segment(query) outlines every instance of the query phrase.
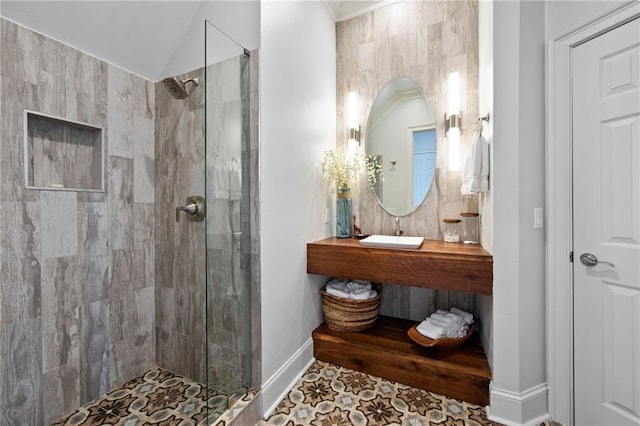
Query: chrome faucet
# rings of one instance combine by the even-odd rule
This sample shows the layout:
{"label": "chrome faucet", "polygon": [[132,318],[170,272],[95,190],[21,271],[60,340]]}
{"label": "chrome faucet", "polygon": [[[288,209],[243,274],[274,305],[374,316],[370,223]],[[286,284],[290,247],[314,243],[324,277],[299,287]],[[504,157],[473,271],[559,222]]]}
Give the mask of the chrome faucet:
{"label": "chrome faucet", "polygon": [[403,232],[400,227],[400,219],[399,217],[395,217],[395,236],[400,236],[404,233]]}

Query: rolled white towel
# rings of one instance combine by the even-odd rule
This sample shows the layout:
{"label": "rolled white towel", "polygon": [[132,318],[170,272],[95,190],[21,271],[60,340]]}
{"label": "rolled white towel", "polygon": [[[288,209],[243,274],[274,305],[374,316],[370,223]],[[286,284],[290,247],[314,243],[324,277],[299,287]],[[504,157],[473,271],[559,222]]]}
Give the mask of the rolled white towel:
{"label": "rolled white towel", "polygon": [[331,282],[327,283],[326,288],[330,288],[337,289],[344,292],[348,292],[348,290],[346,286],[346,283],[338,281],[329,281]]}
{"label": "rolled white towel", "polygon": [[463,317],[458,315],[454,313],[449,312],[446,316],[451,319],[452,324],[454,324],[458,327],[462,327],[466,324]]}
{"label": "rolled white towel", "polygon": [[417,327],[417,331],[423,335],[432,339],[438,339],[445,336],[445,331],[440,327],[434,325],[426,321],[422,321]]}
{"label": "rolled white towel", "polygon": [[467,327],[462,317],[447,311],[440,311],[445,313],[434,312],[426,321],[443,328],[445,337],[458,338],[465,335]]}
{"label": "rolled white towel", "polygon": [[371,290],[371,285],[369,282],[357,281],[351,281],[346,285],[347,289],[351,292],[369,290]]}
{"label": "rolled white towel", "polygon": [[473,321],[474,318],[472,314],[468,312],[461,310],[456,307],[451,307],[450,312],[458,315],[464,319],[465,324],[470,325]]}
{"label": "rolled white towel", "polygon": [[336,288],[327,287],[326,290],[327,293],[335,296],[347,299],[351,298],[350,293],[342,291]]}
{"label": "rolled white towel", "polygon": [[444,321],[442,321],[436,318],[430,317],[429,317],[425,320],[428,322],[436,326],[441,327],[444,329],[448,329],[450,325],[450,324]]}
{"label": "rolled white towel", "polygon": [[372,297],[370,291],[365,291],[367,292],[357,293],[349,293],[349,297],[352,299],[357,300],[362,300],[369,299]]}
{"label": "rolled white towel", "polygon": [[469,327],[465,326],[464,327],[458,330],[453,331],[449,333],[448,337],[455,338],[460,338],[464,337],[467,333],[468,332],[468,328]]}
{"label": "rolled white towel", "polygon": [[449,315],[441,314],[436,312],[436,313],[431,314],[430,318],[432,318],[443,322],[449,325],[454,321],[454,318],[447,316]]}

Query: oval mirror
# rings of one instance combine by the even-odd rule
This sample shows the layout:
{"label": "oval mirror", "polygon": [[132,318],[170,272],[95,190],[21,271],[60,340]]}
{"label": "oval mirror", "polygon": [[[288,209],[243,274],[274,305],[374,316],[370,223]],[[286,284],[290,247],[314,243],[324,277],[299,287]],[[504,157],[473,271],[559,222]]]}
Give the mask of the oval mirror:
{"label": "oval mirror", "polygon": [[375,180],[370,186],[382,208],[393,216],[403,216],[411,213],[423,202],[429,190],[435,170],[437,146],[436,127],[432,109],[421,88],[415,81],[405,77],[396,77],[387,83],[378,94],[370,111],[367,127],[365,152],[381,166],[382,177]]}

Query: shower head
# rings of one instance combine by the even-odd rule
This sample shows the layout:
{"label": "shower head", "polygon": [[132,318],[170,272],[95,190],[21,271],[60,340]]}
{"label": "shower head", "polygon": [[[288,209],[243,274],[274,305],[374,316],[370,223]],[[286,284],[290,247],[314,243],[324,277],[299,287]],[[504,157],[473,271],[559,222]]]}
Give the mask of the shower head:
{"label": "shower head", "polygon": [[192,82],[197,87],[199,83],[199,79],[197,77],[193,78],[189,78],[182,80],[176,77],[169,78],[165,78],[162,82],[165,87],[174,98],[179,99],[183,99],[187,97],[188,93],[186,89],[186,83]]}

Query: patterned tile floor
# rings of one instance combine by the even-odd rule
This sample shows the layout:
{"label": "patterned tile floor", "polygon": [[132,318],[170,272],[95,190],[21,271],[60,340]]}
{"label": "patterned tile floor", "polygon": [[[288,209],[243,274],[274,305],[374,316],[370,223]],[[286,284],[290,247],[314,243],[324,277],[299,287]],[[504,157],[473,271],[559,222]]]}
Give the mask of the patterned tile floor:
{"label": "patterned tile floor", "polygon": [[[152,425],[175,426],[193,426],[206,423],[207,415],[206,401],[207,397],[206,387],[202,384],[164,369],[154,366],[142,375],[127,382],[119,388],[111,391],[53,424],[52,426],[103,425],[118,425],[131,426]],[[213,392],[209,393],[210,420],[217,419],[215,424],[222,426],[229,422],[229,411],[237,412],[240,407],[247,404],[257,393],[249,390],[234,406],[234,410],[227,410],[228,395]]]}
{"label": "patterned tile floor", "polygon": [[316,361],[309,369],[266,421],[261,421],[258,425],[273,425],[296,426],[300,425],[323,426],[397,425],[418,426],[434,425],[461,426],[482,426],[499,424],[486,419],[485,408],[347,369],[322,362]]}

